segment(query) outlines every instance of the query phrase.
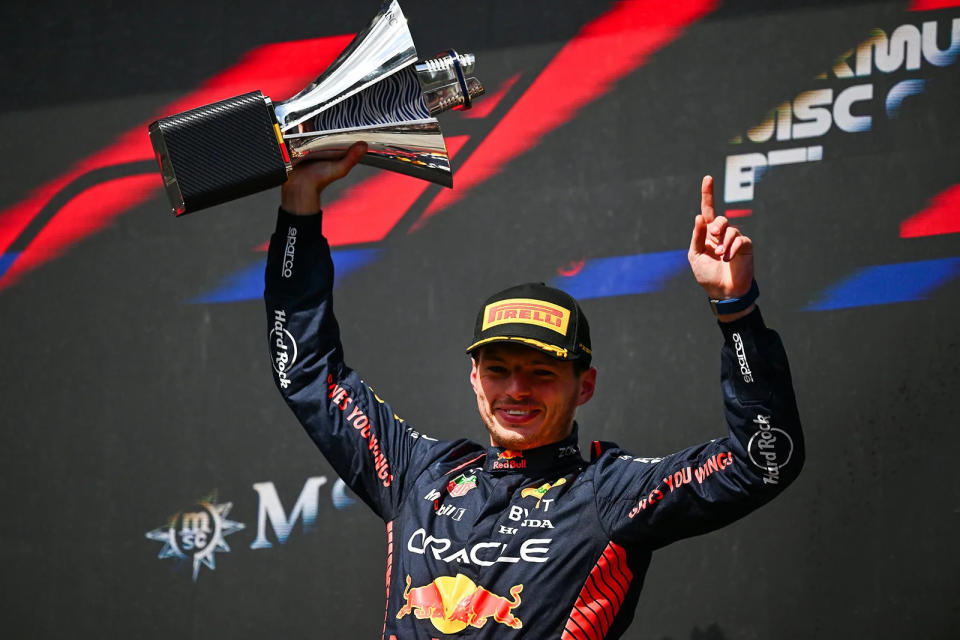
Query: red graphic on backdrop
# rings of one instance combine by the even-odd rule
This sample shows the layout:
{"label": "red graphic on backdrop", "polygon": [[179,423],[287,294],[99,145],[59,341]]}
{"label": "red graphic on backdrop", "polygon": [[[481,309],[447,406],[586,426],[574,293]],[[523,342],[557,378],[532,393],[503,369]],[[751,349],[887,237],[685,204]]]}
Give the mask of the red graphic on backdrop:
{"label": "red graphic on backdrop", "polygon": [[[320,73],[352,39],[351,34],[310,40],[267,45],[251,51],[236,65],[213,77],[196,91],[160,110],[158,118],[247,92],[256,87],[271,96],[288,96],[300,90]],[[0,289],[13,284],[26,272],[58,256],[75,243],[107,226],[114,218],[151,198],[161,191],[161,178],[152,166],[150,171],[97,184],[75,195],[68,203],[52,213],[51,217],[34,237],[26,239],[26,246],[18,247],[20,254],[0,279]],[[114,144],[82,161],[62,176],[37,188],[24,200],[0,213],[0,254],[7,252],[53,199],[85,175],[103,168],[153,160],[154,156],[147,132],[148,121],[120,136]]]}
{"label": "red graphic on backdrop", "polygon": [[458,111],[463,117],[471,119],[481,119],[490,115],[503,100],[522,74],[518,72],[501,84],[494,92],[484,95],[483,99],[473,106],[468,110]]}
{"label": "red graphic on backdrop", "polygon": [[561,267],[557,268],[557,273],[562,276],[569,277],[573,277],[581,272],[586,263],[586,258],[582,258],[575,261],[572,259],[567,267]]}
{"label": "red graphic on backdrop", "polygon": [[955,233],[960,232],[960,184],[953,186],[937,195],[931,200],[931,206],[905,220],[900,226],[900,238],[909,238]]}
{"label": "red graphic on backdrop", "polygon": [[[403,217],[421,195],[432,185],[426,181],[414,179],[404,175],[388,172],[379,173],[349,188],[339,199],[324,207],[324,234],[331,246],[377,242],[382,241]],[[445,140],[449,156],[453,158],[468,140],[469,136],[447,136]],[[357,212],[362,212],[364,224],[357,224]]]}
{"label": "red graphic on backdrop", "polygon": [[419,229],[427,219],[458,201],[472,188],[498,173],[512,160],[537,145],[542,137],[570,120],[585,106],[610,90],[616,82],[644,64],[651,54],[676,38],[683,28],[703,17],[718,5],[714,0],[679,0],[669,3],[645,0],[619,2],[611,10],[584,26],[576,36],[564,46],[455,174],[456,189],[438,193],[411,230]]}
{"label": "red graphic on backdrop", "polygon": [[[571,119],[587,104],[610,90],[615,82],[644,64],[650,54],[678,36],[681,29],[716,7],[716,0],[683,0],[665,5],[651,0],[622,1],[586,26],[559,52],[456,173],[457,191],[440,192],[417,222],[415,228],[500,170],[510,160],[534,147],[542,137]],[[134,174],[102,182],[77,193],[61,208],[43,215],[56,196],[69,193],[79,179],[99,169],[154,161],[145,123],[122,135],[112,146],[83,160],[61,177],[35,189],[27,198],[0,213],[0,253],[18,253],[7,272],[0,274],[0,290],[14,283],[26,272],[60,255],[75,243],[107,226],[114,218],[160,193],[160,180],[154,169],[135,167]],[[252,50],[238,64],[213,77],[198,90],[159,111],[159,117],[237,95],[257,87],[267,95],[283,99],[312,81],[352,39],[352,34],[304,41],[273,44]],[[362,201],[366,217],[363,229],[349,223],[344,204],[332,203],[326,210],[325,226],[333,246],[381,241],[407,213],[430,185],[401,176],[383,173],[352,187],[340,201],[350,200],[353,212]],[[521,76],[517,73],[506,81],[469,116],[482,118],[493,112]],[[448,137],[451,155],[463,147],[467,137]],[[49,218],[32,238],[27,228],[42,223],[47,214]]]}
{"label": "red graphic on backdrop", "polygon": [[926,11],[960,6],[960,0],[913,0],[909,10],[914,11]]}

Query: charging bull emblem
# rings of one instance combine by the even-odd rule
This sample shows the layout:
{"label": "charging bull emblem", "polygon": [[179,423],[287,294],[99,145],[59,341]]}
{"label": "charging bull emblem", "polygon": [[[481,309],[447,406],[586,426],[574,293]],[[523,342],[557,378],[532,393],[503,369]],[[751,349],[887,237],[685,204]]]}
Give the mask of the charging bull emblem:
{"label": "charging bull emblem", "polygon": [[509,588],[510,598],[500,596],[475,583],[464,575],[459,574],[455,577],[443,576],[424,586],[411,588],[411,577],[407,575],[404,596],[406,602],[395,618],[400,619],[411,613],[418,619],[429,619],[436,629],[444,633],[456,633],[470,626],[481,629],[490,618],[499,623],[515,629],[522,628],[522,621],[513,614],[512,610],[520,605],[523,584]]}

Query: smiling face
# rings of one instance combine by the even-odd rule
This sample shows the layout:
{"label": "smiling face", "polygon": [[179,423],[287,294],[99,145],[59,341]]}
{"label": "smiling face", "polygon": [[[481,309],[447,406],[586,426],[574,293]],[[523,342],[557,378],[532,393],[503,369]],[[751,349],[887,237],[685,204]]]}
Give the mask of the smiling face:
{"label": "smiling face", "polygon": [[594,367],[576,375],[572,362],[555,359],[542,352],[522,345],[507,343],[493,343],[480,348],[473,359],[470,380],[477,397],[478,409],[490,435],[491,445],[517,450],[524,450],[557,442],[567,437],[572,429],[576,407],[588,401],[593,395],[597,373]]}

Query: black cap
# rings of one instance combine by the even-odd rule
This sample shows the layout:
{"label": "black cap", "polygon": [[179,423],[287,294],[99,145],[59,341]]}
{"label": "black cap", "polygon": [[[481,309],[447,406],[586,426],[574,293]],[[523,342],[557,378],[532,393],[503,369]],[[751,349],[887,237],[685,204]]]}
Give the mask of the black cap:
{"label": "black cap", "polygon": [[590,363],[592,356],[588,322],[576,300],[564,291],[547,286],[542,283],[525,283],[501,291],[488,298],[480,309],[476,322],[473,339],[466,351],[471,353],[480,346],[495,342],[514,342],[540,350],[559,360],[581,360],[586,366]]}

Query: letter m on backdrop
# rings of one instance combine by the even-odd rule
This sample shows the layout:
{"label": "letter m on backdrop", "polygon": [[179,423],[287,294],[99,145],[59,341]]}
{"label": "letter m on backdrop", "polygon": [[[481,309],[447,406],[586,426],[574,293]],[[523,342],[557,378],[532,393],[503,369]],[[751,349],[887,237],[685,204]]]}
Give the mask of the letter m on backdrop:
{"label": "letter m on backdrop", "polygon": [[326,483],[326,476],[308,478],[288,518],[273,482],[256,483],[252,486],[259,496],[257,537],[251,545],[251,549],[271,548],[273,545],[266,536],[266,526],[269,521],[278,542],[283,545],[287,540],[297,520],[302,518],[304,532],[309,532],[317,518],[319,495],[319,488]]}

